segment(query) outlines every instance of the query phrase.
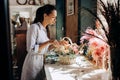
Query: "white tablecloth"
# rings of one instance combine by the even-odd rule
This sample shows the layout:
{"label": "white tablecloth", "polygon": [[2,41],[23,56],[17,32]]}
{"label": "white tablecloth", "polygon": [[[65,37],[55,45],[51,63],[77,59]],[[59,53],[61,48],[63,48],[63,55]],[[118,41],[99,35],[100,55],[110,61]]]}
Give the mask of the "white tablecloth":
{"label": "white tablecloth", "polygon": [[68,65],[63,65],[58,63],[54,64],[45,64],[45,69],[47,80],[110,80],[109,77],[110,76],[111,76],[109,71],[107,70],[94,68],[96,67],[88,61],[86,60],[84,56],[80,56],[76,58],[76,64]]}

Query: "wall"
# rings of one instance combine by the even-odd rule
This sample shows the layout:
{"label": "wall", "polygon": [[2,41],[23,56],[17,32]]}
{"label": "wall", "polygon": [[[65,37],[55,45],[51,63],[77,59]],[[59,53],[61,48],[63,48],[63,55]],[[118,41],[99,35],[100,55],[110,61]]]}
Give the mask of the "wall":
{"label": "wall", "polygon": [[74,14],[70,15],[67,15],[67,8],[69,8],[69,6],[67,6],[67,1],[69,0],[66,0],[66,8],[65,21],[65,32],[66,30],[65,35],[66,36],[71,38],[73,42],[77,42],[78,34],[78,0],[73,0],[74,2]]}
{"label": "wall", "polygon": [[[80,31],[78,32],[80,33],[86,29],[88,27],[94,27],[94,25],[95,17],[93,16],[87,11],[83,9],[79,9],[79,24],[80,22],[79,27]],[[97,4],[96,6],[96,0],[82,0],[80,1],[79,2],[79,8],[82,7],[83,7],[87,8],[91,10],[95,13],[96,13],[96,8]]]}
{"label": "wall", "polygon": [[78,4],[77,6],[78,2],[77,1],[79,0],[74,0],[75,3],[74,8],[75,6],[75,11],[73,15],[71,15],[67,16],[66,12],[67,14],[67,2],[66,1],[68,0],[56,0],[56,5],[58,14],[57,15],[57,25],[56,23],[57,30],[56,28],[57,39],[61,39],[62,38],[65,36],[70,37],[74,43],[75,42],[77,41],[77,37],[76,37],[78,34],[77,35],[78,31],[78,16],[77,12]]}
{"label": "wall", "polygon": [[56,26],[57,30],[56,28],[56,35],[57,33],[56,37],[58,40],[62,38],[63,37],[64,37],[65,30],[64,32],[65,24],[65,1],[63,0],[56,0],[56,4],[57,12],[57,21]]}
{"label": "wall", "polygon": [[[94,9],[95,11],[96,7],[96,0],[74,0],[75,2],[75,13],[74,15],[66,16],[66,8],[67,10],[66,6],[66,2],[64,2],[68,0],[56,0],[56,5],[58,13],[57,18],[57,32],[56,30],[57,34],[57,39],[59,39],[65,36],[71,37],[70,38],[74,41],[72,42],[76,42],[79,43],[79,39],[81,34],[81,31],[85,30],[86,28],[90,26],[93,27],[94,27],[94,17],[87,12],[80,9],[78,8],[82,7],[86,7],[92,10]],[[78,10],[80,11],[77,11]]]}

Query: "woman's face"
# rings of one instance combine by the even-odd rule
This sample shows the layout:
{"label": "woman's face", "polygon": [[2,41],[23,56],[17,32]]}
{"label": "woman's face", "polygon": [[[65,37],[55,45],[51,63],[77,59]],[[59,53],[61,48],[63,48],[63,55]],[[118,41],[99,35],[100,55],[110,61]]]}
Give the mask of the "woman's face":
{"label": "woman's face", "polygon": [[44,19],[45,22],[50,25],[55,24],[57,15],[57,11],[55,10],[54,9],[51,13],[51,14],[45,16]]}

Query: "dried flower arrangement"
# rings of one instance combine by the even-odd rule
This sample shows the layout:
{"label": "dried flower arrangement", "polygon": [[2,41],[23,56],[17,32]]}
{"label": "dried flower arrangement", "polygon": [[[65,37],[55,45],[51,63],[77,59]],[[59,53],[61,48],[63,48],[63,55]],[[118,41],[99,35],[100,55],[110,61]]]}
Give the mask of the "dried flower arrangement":
{"label": "dried flower arrangement", "polygon": [[107,23],[108,27],[108,29],[106,29],[106,25],[105,27],[102,21],[98,15],[94,13],[90,10],[87,8],[83,8],[90,13],[97,19],[98,19],[102,26],[102,28],[104,31],[107,38],[107,42],[106,42],[110,47],[110,55],[111,57],[110,56],[111,60],[110,58],[111,62],[110,60],[111,64],[110,63],[112,71],[112,76],[114,80],[116,80],[120,79],[120,72],[119,74],[120,70],[120,64],[119,66],[120,62],[120,36],[119,32],[120,22],[120,8],[119,4],[120,6],[120,1],[118,0],[114,0],[113,2],[110,0],[106,0],[106,4],[105,2],[102,1],[104,0],[98,0],[98,4],[96,4],[100,6],[98,6],[99,14],[101,14],[102,15]]}

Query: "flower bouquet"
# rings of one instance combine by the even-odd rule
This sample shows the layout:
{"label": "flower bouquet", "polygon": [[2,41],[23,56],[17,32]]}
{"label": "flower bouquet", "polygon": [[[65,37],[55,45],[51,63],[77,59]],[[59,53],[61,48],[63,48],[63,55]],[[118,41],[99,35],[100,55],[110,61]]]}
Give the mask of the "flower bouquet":
{"label": "flower bouquet", "polygon": [[96,30],[94,30],[91,28],[87,28],[85,32],[85,34],[83,34],[83,35],[80,40],[81,40],[81,43],[85,42],[83,41],[85,40],[89,41],[87,42],[88,46],[88,49],[86,50],[88,50],[86,54],[86,57],[88,57],[88,59],[92,60],[95,64],[97,67],[100,67],[105,68],[109,66],[105,66],[109,64],[105,62],[109,59],[110,53],[110,48],[106,41],[105,40],[101,35],[96,32]]}

